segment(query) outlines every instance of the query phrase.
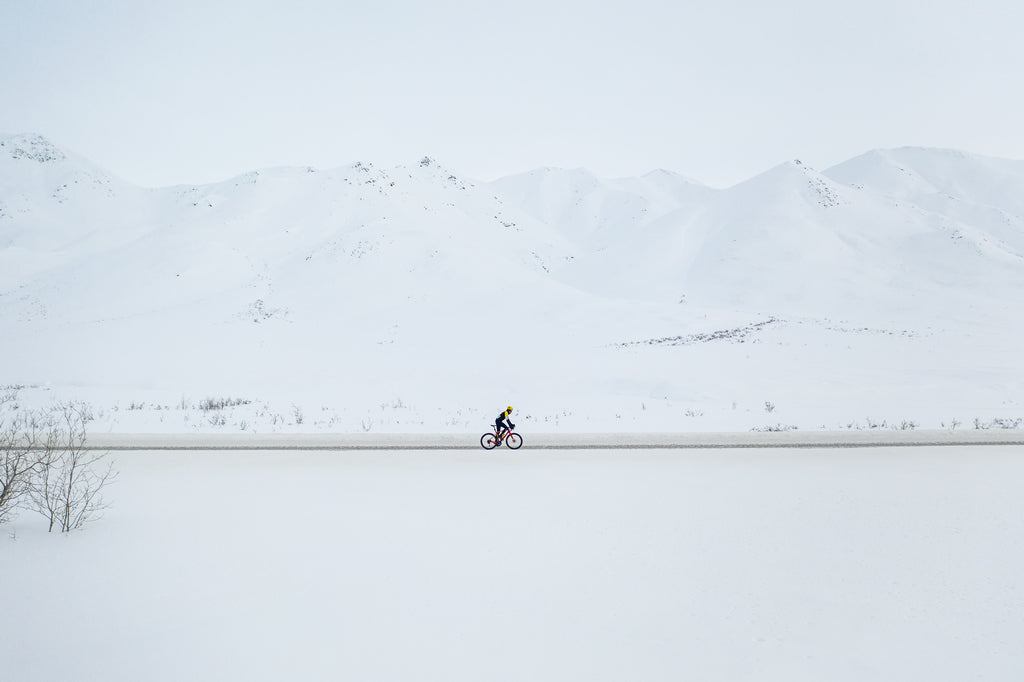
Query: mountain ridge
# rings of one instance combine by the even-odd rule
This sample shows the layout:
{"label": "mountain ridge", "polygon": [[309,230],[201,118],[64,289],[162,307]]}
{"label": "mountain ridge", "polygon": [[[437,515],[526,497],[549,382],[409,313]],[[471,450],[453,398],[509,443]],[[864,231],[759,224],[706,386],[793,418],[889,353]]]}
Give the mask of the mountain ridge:
{"label": "mountain ridge", "polygon": [[[1024,224],[1017,214],[1024,185],[1016,163],[943,150],[874,152],[820,172],[794,159],[729,188],[711,189],[664,170],[635,178],[602,179],[583,169],[539,169],[490,182],[472,180],[429,157],[389,169],[365,161],[327,170],[299,166],[256,170],[217,183],[152,189],[132,186],[38,137],[22,138],[0,150],[0,381],[88,387],[95,393],[142,385],[168,390],[293,391],[307,396],[342,391],[351,411],[367,400],[473,405],[493,392],[522,397],[551,411],[562,401],[596,400],[607,415],[625,410],[637,420],[682,401],[693,415],[706,412],[701,403],[758,405],[774,390],[794,404],[867,404],[883,389],[903,405],[926,380],[939,408],[966,400],[997,402],[998,389],[963,385],[972,372],[977,330],[985,330],[986,362],[1005,374],[1010,387],[1024,385],[1014,359],[1020,325],[1006,314],[1024,297]],[[820,379],[839,372],[849,395],[840,399]],[[499,369],[506,355],[516,356],[514,372]],[[726,408],[715,424],[737,427]],[[660,339],[687,339],[681,344],[648,343]]]}

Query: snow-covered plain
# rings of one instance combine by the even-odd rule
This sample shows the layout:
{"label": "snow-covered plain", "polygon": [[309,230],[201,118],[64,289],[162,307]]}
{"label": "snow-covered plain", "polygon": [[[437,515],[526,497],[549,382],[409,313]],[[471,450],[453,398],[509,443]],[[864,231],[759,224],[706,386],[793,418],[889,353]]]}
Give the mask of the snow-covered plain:
{"label": "snow-covered plain", "polygon": [[[490,183],[474,182],[426,157],[401,168],[265,169],[212,185],[146,189],[132,186],[37,135],[0,136],[0,410],[16,411],[77,399],[90,404],[90,436],[97,445],[198,438],[205,444],[369,439],[474,443],[502,407],[512,404],[527,444],[522,450],[280,451],[114,451],[120,478],[107,492],[114,507],[84,532],[53,536],[29,513],[2,527],[0,573],[10,586],[0,598],[0,676],[23,682],[59,680],[710,680],[1019,679],[1024,672],[1022,446],[608,450],[603,433],[635,446],[649,432],[725,446],[752,437],[806,439],[841,429],[858,442],[993,438],[1019,443],[1024,382],[1019,343],[1024,327],[1024,164],[942,150],[874,151],[821,173],[793,160],[726,190],[713,190],[666,171],[609,181],[578,170],[544,169]],[[567,441],[595,449],[530,449],[530,443]]]}
{"label": "snow-covered plain", "polygon": [[1019,581],[1024,571],[1024,449],[1020,445],[930,448],[683,450],[315,452],[118,452],[115,506],[86,532],[48,536],[41,520],[23,515],[0,536],[0,573],[8,586],[0,600],[0,652],[5,678],[19,682],[177,680],[682,680],[1014,680],[1024,674],[1024,598]]}
{"label": "snow-covered plain", "polygon": [[390,170],[365,162],[335,169],[264,169],[211,185],[148,189],[132,186],[37,135],[0,137],[0,389],[21,407],[84,399],[93,406],[92,432],[474,432],[508,403],[518,408],[523,431],[738,431],[752,429],[980,428],[1022,424],[1024,373],[1018,346],[1024,329],[1024,163],[935,149],[881,149],[820,173],[792,160],[734,187],[718,191],[665,171],[610,181],[581,170],[544,169],[492,182],[475,182],[427,157]]}

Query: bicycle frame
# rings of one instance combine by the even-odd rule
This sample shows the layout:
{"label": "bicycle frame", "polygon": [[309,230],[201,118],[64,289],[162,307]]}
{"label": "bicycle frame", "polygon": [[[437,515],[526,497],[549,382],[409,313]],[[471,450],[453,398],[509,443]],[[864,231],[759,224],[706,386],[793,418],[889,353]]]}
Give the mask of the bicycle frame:
{"label": "bicycle frame", "polygon": [[523,439],[519,434],[515,432],[513,427],[504,427],[500,432],[496,424],[491,430],[481,436],[481,445],[486,451],[500,446],[504,443],[511,449],[516,450],[522,446]]}

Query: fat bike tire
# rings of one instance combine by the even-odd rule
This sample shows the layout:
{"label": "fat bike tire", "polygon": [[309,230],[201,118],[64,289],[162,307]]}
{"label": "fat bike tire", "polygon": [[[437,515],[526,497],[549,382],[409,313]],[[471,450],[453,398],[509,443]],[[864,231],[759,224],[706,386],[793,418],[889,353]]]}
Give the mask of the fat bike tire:
{"label": "fat bike tire", "polygon": [[507,447],[511,449],[518,449],[522,446],[523,442],[522,438],[519,434],[515,433],[510,433],[505,439]]}
{"label": "fat bike tire", "polygon": [[490,433],[486,433],[481,437],[480,442],[481,446],[486,450],[490,450],[496,447],[498,444],[495,439],[495,435]]}

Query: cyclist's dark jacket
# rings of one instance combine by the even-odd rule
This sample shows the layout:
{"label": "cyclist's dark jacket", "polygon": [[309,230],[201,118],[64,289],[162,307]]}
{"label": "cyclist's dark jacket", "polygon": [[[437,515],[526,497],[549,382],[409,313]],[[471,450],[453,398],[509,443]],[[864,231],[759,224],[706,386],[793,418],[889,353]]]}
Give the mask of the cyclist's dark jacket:
{"label": "cyclist's dark jacket", "polygon": [[511,413],[511,410],[506,410],[501,413],[497,416],[495,423],[499,429],[503,427],[506,428],[508,427],[507,422],[506,424],[508,418]]}

